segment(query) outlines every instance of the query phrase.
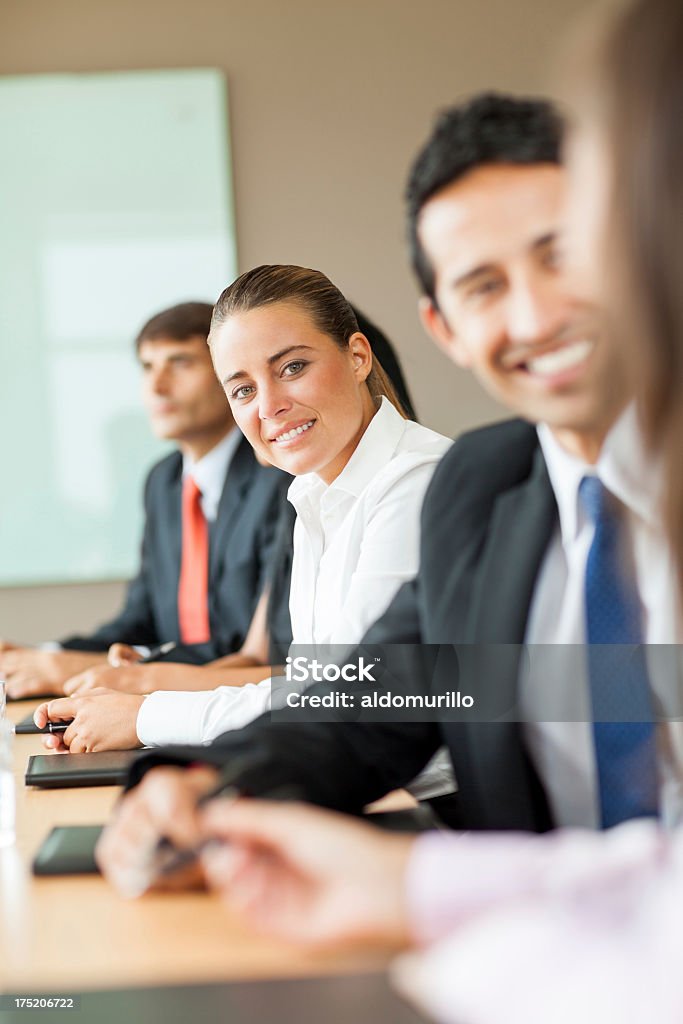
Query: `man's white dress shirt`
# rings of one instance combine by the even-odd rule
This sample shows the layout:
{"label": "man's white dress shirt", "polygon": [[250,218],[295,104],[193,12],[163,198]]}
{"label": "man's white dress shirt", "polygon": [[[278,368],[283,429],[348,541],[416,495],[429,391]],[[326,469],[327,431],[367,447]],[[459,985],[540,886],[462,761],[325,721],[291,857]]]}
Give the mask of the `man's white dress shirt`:
{"label": "man's white dress shirt", "polygon": [[[290,605],[294,644],[353,645],[360,640],[370,625],[382,615],[402,584],[416,576],[419,561],[420,513],[424,494],[438,462],[452,442],[438,433],[403,418],[385,398],[346,466],[329,487],[315,474],[307,474],[294,480],[287,495],[297,511]],[[146,745],[207,743],[225,731],[244,726],[270,707],[271,679],[259,683],[197,692],[155,692],[143,702],[136,724],[139,739]]]}

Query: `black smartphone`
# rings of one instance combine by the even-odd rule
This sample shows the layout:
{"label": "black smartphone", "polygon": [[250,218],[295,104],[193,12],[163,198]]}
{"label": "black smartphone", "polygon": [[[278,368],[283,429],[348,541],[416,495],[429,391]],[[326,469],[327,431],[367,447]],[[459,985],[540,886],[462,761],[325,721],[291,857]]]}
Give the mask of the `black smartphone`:
{"label": "black smartphone", "polygon": [[60,826],[52,829],[37,852],[32,865],[33,874],[40,876],[86,874],[100,873],[94,857],[95,846],[104,826],[100,825],[90,826]]}

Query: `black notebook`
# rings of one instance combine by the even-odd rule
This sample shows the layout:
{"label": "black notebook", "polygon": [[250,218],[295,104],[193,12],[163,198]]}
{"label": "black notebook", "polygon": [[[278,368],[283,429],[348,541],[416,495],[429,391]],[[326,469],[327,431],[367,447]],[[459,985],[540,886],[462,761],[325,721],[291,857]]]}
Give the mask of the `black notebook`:
{"label": "black notebook", "polygon": [[123,785],[126,780],[129,768],[142,751],[136,750],[94,753],[33,755],[29,757],[25,779],[26,785],[47,788],[82,787],[105,785]]}

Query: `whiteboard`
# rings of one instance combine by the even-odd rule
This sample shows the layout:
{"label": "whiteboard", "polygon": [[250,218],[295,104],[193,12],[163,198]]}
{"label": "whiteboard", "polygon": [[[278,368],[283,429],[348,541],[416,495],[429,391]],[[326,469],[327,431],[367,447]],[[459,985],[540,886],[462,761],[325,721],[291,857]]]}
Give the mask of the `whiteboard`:
{"label": "whiteboard", "polygon": [[166,307],[186,300],[212,301],[237,274],[226,85],[223,74],[213,68],[95,74],[0,77],[0,462],[0,585],[116,579],[130,576],[137,564],[142,521],[142,488],[147,469],[170,448],[152,438],[139,398],[140,379],[132,342],[146,319]]}

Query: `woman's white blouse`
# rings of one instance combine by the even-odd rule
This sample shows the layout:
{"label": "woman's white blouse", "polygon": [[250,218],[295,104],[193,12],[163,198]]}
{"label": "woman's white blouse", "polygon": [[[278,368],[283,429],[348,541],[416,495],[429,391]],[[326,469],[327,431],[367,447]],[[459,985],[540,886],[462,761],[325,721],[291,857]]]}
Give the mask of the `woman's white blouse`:
{"label": "woman's white blouse", "polygon": [[[420,514],[425,492],[437,464],[452,443],[446,437],[402,417],[385,398],[343,471],[329,487],[314,473],[296,478],[287,493],[298,514],[295,526],[290,608],[294,644],[356,644],[370,627],[382,615],[402,584],[416,575],[419,561]],[[198,692],[161,691],[150,694],[143,703],[137,719],[137,734],[143,745],[207,743],[225,731],[244,726],[270,707],[270,678],[260,683]]]}

